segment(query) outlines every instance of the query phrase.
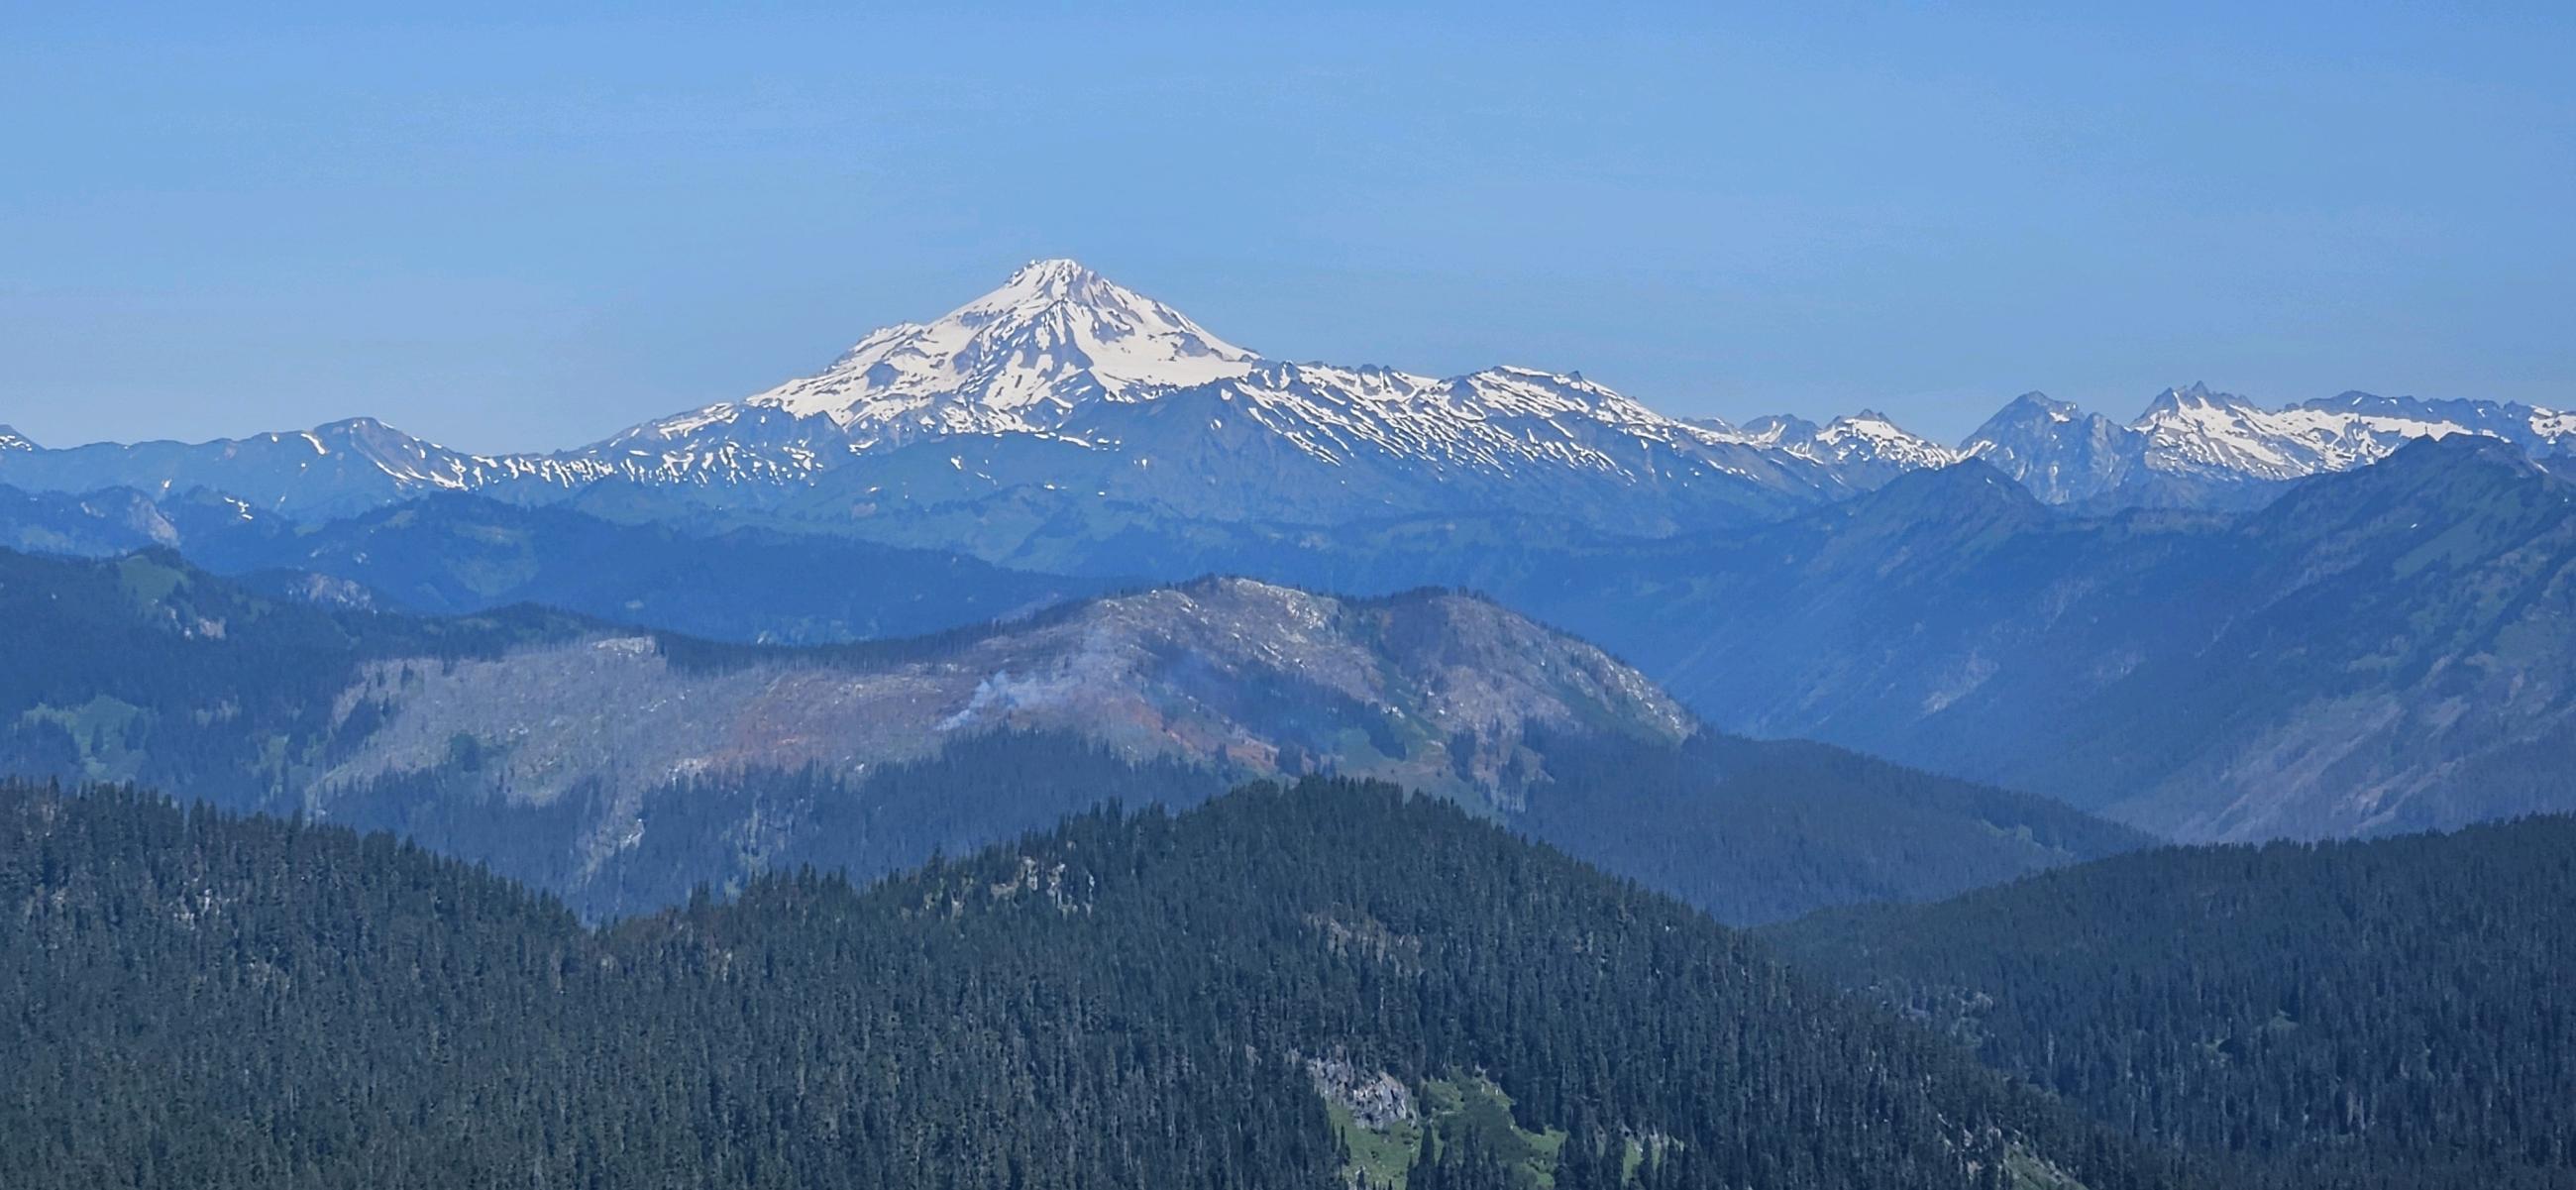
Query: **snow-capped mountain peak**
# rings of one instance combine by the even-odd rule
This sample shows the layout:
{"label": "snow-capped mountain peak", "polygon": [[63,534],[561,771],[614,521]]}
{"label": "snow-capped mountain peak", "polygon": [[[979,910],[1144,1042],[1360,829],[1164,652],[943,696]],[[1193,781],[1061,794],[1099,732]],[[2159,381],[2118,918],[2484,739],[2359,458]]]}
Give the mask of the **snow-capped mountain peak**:
{"label": "snow-capped mountain peak", "polygon": [[901,323],[869,334],[821,374],[789,382],[741,402],[746,407],[776,409],[795,417],[826,417],[856,437],[910,438],[924,434],[1050,429],[1085,402],[1142,400],[1166,391],[1243,375],[1260,358],[1217,337],[1178,311],[1117,284],[1070,259],[1032,261],[1012,274],[1001,286],[929,323]]}
{"label": "snow-capped mountain peak", "polygon": [[2204,382],[2196,381],[2190,384],[2170,386],[2158,394],[2150,403],[2149,416],[2162,409],[2183,408],[2206,406],[2250,406],[2251,402],[2233,394],[2214,391]]}
{"label": "snow-capped mountain peak", "polygon": [[2035,495],[2054,504],[2088,497],[2127,481],[2137,465],[2139,431],[2034,390],[2015,398],[1986,421],[1962,445],[1963,455],[1984,460],[2024,483]]}
{"label": "snow-capped mountain peak", "polygon": [[1898,474],[1918,469],[1947,467],[1965,457],[1961,452],[1898,427],[1884,415],[1871,410],[1838,417],[1823,425],[1791,415],[1772,415],[1748,421],[1740,431],[1719,423],[1701,423],[1714,433],[1752,446],[1774,450],[1827,467],[1858,487],[1873,487]]}
{"label": "snow-capped mountain peak", "polygon": [[14,428],[6,425],[0,425],[0,451],[32,451],[38,448],[33,442],[17,432]]}
{"label": "snow-capped mountain peak", "polygon": [[[901,324],[870,334],[822,373],[752,396],[649,422],[560,459],[566,478],[615,474],[641,483],[810,483],[861,459],[850,507],[877,509],[891,499],[924,504],[970,500],[1016,486],[1166,507],[1237,507],[1237,491],[1276,491],[1259,513],[1277,520],[1544,503],[1561,487],[1604,509],[1625,489],[1665,488],[1667,505],[1781,508],[1851,486],[1823,458],[1766,454],[1740,433],[1675,420],[1578,373],[1503,366],[1445,379],[1391,368],[1284,362],[1229,344],[1168,305],[1129,290],[1068,259],[1026,264],[996,289],[930,322]],[[1497,484],[1481,495],[1461,485]]]}
{"label": "snow-capped mountain peak", "polygon": [[1767,447],[1779,446],[1784,443],[1809,441],[1821,431],[1821,427],[1808,419],[1788,414],[1773,414],[1754,418],[1737,427],[1718,418],[1706,417],[1689,419],[1692,424],[1716,432],[1738,435],[1751,444]]}
{"label": "snow-capped mountain peak", "polygon": [[2002,423],[2014,420],[2024,420],[2063,424],[2073,423],[2088,416],[2080,407],[2071,402],[2055,399],[2040,391],[2034,390],[2022,394],[2006,404],[1993,418],[1993,423]]}
{"label": "snow-capped mountain peak", "polygon": [[1841,462],[1864,456],[1909,468],[1941,468],[1962,460],[1963,453],[1900,428],[1890,418],[1876,411],[1864,409],[1858,413],[1838,417],[1816,433],[1816,440],[1829,461]]}
{"label": "snow-capped mountain peak", "polygon": [[1284,362],[1226,342],[1178,311],[1065,258],[1029,262],[990,291],[930,321],[900,323],[868,334],[820,374],[642,424],[601,442],[560,452],[490,456],[451,451],[364,419],[189,448],[44,450],[0,426],[0,477],[23,486],[84,491],[117,483],[160,492],[198,484],[257,499],[265,507],[331,514],[431,490],[515,489],[539,500],[607,481],[696,489],[687,500],[732,501],[790,519],[877,520],[930,534],[987,498],[1017,501],[1009,524],[1064,501],[1108,501],[1104,525],[1138,514],[1307,525],[1425,513],[1533,512],[1646,533],[1778,515],[1972,457],[1987,461],[2053,504],[2246,504],[2278,481],[2372,463],[2412,438],[2475,432],[2508,439],[2536,455],[2576,452],[2576,416],[2520,404],[2348,394],[2272,410],[2197,383],[2167,389],[2126,424],[2032,392],[2014,399],[1956,448],[1909,433],[1873,410],[1818,422],[1782,415],[1743,422],[1673,418],[1576,372],[1505,366],[1445,378],[1385,367]]}
{"label": "snow-capped mountain peak", "polygon": [[2149,467],[2175,472],[2206,468],[2264,480],[2284,480],[2325,471],[2339,471],[2384,456],[2389,448],[2348,417],[2295,407],[2271,412],[2242,397],[2215,392],[2196,382],[2187,388],[2169,388],[2159,395],[2132,427],[2144,435]]}
{"label": "snow-capped mountain peak", "polygon": [[1994,463],[2051,502],[2237,503],[2262,499],[2263,485],[2373,464],[2414,439],[2468,433],[2502,438],[2537,456],[2564,454],[2576,445],[2576,417],[2513,402],[2389,398],[2356,391],[2275,409],[2197,383],[2165,389],[2126,425],[2032,393],[2009,404],[1968,440],[1968,453]]}

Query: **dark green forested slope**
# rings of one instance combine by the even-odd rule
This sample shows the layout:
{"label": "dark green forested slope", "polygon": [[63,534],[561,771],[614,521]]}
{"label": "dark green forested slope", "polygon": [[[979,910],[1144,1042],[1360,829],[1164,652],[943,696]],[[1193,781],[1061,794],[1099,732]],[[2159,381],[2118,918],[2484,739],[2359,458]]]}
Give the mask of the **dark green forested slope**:
{"label": "dark green forested slope", "polygon": [[1770,932],[1794,955],[1956,1033],[1991,1063],[2053,1090],[2111,1124],[2144,1136],[2334,1171],[2346,1184],[2376,1186],[2576,1185],[2576,818],[2538,818],[2435,835],[2338,844],[2155,850],[2070,868],[1928,906],[1828,911]]}
{"label": "dark green forested slope", "polygon": [[882,764],[853,779],[816,768],[754,768],[676,778],[645,791],[631,836],[586,858],[580,846],[606,792],[595,785],[546,805],[488,797],[479,790],[481,757],[469,753],[431,770],[382,778],[345,790],[329,804],[330,821],[362,830],[389,830],[441,854],[483,863],[496,873],[553,893],[589,922],[652,912],[684,902],[699,885],[729,897],[763,874],[809,867],[864,882],[917,866],[937,855],[960,855],[1040,829],[1111,800],[1186,809],[1227,790],[1227,774],[1168,758],[1136,760],[1070,733],[996,732],[962,737],[928,758]]}
{"label": "dark green forested slope", "polygon": [[1730,924],[1773,923],[1826,905],[1935,899],[2059,865],[2112,855],[2150,845],[2152,837],[2046,798],[1963,781],[1807,741],[1759,741],[1705,731],[1678,746],[1646,746],[1606,739],[1551,739],[1545,742],[1551,781],[1510,824],[1594,865],[1679,897]]}
{"label": "dark green forested slope", "polygon": [[181,547],[194,560],[224,574],[289,568],[353,581],[411,611],[459,615],[523,602],[561,608],[620,622],[720,639],[814,642],[915,635],[985,621],[1117,588],[1120,580],[1067,578],[1009,570],[946,551],[904,549],[840,537],[787,535],[748,529],[700,536],[659,523],[612,523],[558,507],[524,507],[451,492],[281,533],[269,522],[232,518],[191,525]]}
{"label": "dark green forested slope", "polygon": [[835,878],[769,878],[730,904],[702,903],[593,935],[553,901],[379,835],[185,812],[124,793],[74,799],[21,787],[0,792],[0,1053],[0,1185],[51,1186],[490,1186],[1327,1187],[1357,1172],[1430,1190],[1461,1186],[2035,1186],[2068,1172],[2096,1190],[2196,1183],[1901,1025],[1845,1003],[1699,915],[1432,802],[1319,780],[1293,790],[1258,786],[1183,816],[1091,814],[1045,835],[857,892]]}
{"label": "dark green forested slope", "polygon": [[[1226,790],[1228,772],[1167,759],[1135,760],[1069,733],[1005,732],[961,737],[928,759],[883,765],[854,780],[816,769],[755,768],[676,779],[646,792],[631,842],[584,861],[577,847],[600,791],[542,806],[480,796],[473,754],[434,769],[376,780],[343,792],[330,803],[330,820],[362,829],[390,829],[439,852],[488,863],[496,872],[560,895],[588,921],[656,910],[683,900],[696,883],[734,892],[761,873],[810,866],[863,881],[1044,827],[1109,799],[1186,809]],[[2146,847],[2151,838],[2047,799],[1940,777],[1822,745],[1703,734],[1676,746],[1564,735],[1533,739],[1548,768],[1520,808],[1498,815],[1504,825],[1738,925],[1775,922],[1830,904],[1938,898],[2060,865]]]}
{"label": "dark green forested slope", "polygon": [[445,619],[370,615],[264,598],[159,550],[99,561],[47,558],[0,550],[0,773],[43,776],[99,774],[190,789],[199,796],[241,807],[294,807],[292,773],[325,762],[334,732],[344,738],[364,733],[370,708],[359,706],[344,720],[335,703],[359,665],[374,657],[407,656],[447,659],[492,655],[511,645],[569,638],[587,626],[572,617],[525,607]]}

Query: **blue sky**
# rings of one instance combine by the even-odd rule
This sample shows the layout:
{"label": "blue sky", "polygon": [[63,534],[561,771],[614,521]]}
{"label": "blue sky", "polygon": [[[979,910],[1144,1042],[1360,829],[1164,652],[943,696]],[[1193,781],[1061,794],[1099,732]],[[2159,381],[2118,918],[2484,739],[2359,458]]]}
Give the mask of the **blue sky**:
{"label": "blue sky", "polygon": [[1399,16],[1300,6],[1296,16],[1112,6],[689,9],[556,8],[540,19],[462,4],[407,18],[284,5],[216,16],[187,7],[0,5],[0,302],[0,418],[43,442],[239,434],[367,413],[456,446],[497,450],[565,445],[815,369],[872,326],[934,315],[990,287],[1025,258],[1070,254],[1263,353],[1454,373],[1504,361],[1583,371],[1673,412],[1727,416],[1881,408],[1917,430],[1955,439],[2011,395],[2035,387],[2127,417],[2164,383],[2199,379],[2276,404],[2351,389],[2576,403],[2576,6],[2164,6],[1858,6],[1749,17],[1649,8],[1418,6]]}

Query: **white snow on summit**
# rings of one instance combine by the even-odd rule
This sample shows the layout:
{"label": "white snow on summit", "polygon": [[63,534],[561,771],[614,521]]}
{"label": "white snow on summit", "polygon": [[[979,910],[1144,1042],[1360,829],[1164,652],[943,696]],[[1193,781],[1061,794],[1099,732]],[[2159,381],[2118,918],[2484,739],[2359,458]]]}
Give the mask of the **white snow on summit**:
{"label": "white snow on summit", "polygon": [[157,491],[197,484],[258,493],[262,506],[334,512],[424,491],[517,488],[540,500],[609,478],[647,485],[738,486],[752,502],[791,500],[750,489],[811,487],[844,466],[853,510],[891,501],[952,502],[1018,486],[1118,495],[1132,505],[1289,519],[1459,508],[1539,508],[1621,520],[1636,505],[1647,524],[1667,524],[1655,507],[1766,516],[1876,487],[1903,473],[1982,458],[2053,503],[2199,500],[2213,492],[2255,499],[2259,484],[2368,465],[2413,439],[2467,433],[2501,437],[2537,456],[2576,451],[2576,414],[2501,402],[2346,394],[2272,410],[2198,384],[2164,390],[2137,419],[2123,423],[2032,392],[2014,400],[1955,448],[1909,433],[1872,410],[1818,423],[1780,415],[1743,423],[1670,417],[1578,373],[1505,366],[1446,378],[1381,367],[1284,362],[1229,343],[1174,309],[1066,259],[1031,261],[993,290],[929,322],[897,324],[868,334],[819,374],[642,424],[573,451],[489,456],[449,450],[363,419],[176,450],[127,451],[111,444],[49,452],[0,426],[0,475],[36,486],[127,484]]}
{"label": "white snow on summit", "polygon": [[1815,462],[1841,472],[1860,486],[1871,487],[1903,471],[1946,467],[1968,456],[1963,452],[1906,431],[1878,412],[1865,410],[1840,417],[1822,426],[1798,417],[1775,415],[1754,419],[1739,431],[1711,419],[1694,423],[1759,447]]}
{"label": "white snow on summit", "polygon": [[2383,459],[2412,440],[2468,433],[2501,438],[2536,456],[2564,453],[2576,444],[2576,419],[2551,410],[2506,402],[2381,397],[2356,391],[2273,410],[2198,383],[2165,389],[2137,419],[2122,425],[2032,393],[2017,400],[1970,437],[1966,452],[1994,463],[2050,501],[2067,502],[2105,496],[2163,477],[2206,486],[2285,481],[2365,466]]}
{"label": "white snow on summit", "polygon": [[[2194,385],[2162,392],[2131,428],[2145,435],[2148,465],[2165,470],[2210,469],[2258,479],[2279,480],[2350,469],[2379,461],[2410,440],[2473,433],[2509,438],[2529,449],[2557,449],[2564,432],[2550,433],[2564,417],[2549,410],[2480,402],[2427,402],[2353,394],[2266,411],[2245,399]],[[2437,411],[2440,405],[2456,406],[2487,424],[2471,426]]]}
{"label": "white snow on summit", "polygon": [[[1018,269],[1001,287],[929,323],[904,323],[869,334],[824,372],[755,395],[643,424],[582,452],[595,465],[644,482],[806,479],[849,460],[955,436],[1032,436],[1083,450],[1134,453],[1141,469],[1153,458],[1140,436],[1152,436],[1167,458],[1173,447],[1171,418],[1144,418],[1144,409],[1186,402],[1204,431],[1257,427],[1298,452],[1328,464],[1414,462],[1434,477],[1468,471],[1497,477],[1565,469],[1642,483],[1718,473],[1801,493],[1846,489],[1824,457],[1765,455],[1753,440],[1722,426],[1675,420],[1579,375],[1507,366],[1445,379],[1390,369],[1269,360],[1219,338],[1178,311],[1068,260],[1043,260]],[[1837,423],[1836,435],[1892,443],[1931,457],[1884,421],[1864,427]]]}
{"label": "white snow on summit", "polygon": [[1859,413],[1836,418],[1816,434],[1815,447],[1822,460],[1840,463],[1867,457],[1914,469],[1947,467],[1965,457],[1963,452],[1903,430],[1882,414],[1865,409]]}
{"label": "white snow on summit", "polygon": [[1225,342],[1170,307],[1127,289],[1068,259],[1034,261],[1013,273],[1001,287],[927,324],[899,324],[869,334],[821,374],[791,381],[742,402],[803,417],[824,416],[858,435],[881,427],[889,434],[1050,429],[1086,400],[1119,401],[1242,375],[1259,359],[1253,353]]}

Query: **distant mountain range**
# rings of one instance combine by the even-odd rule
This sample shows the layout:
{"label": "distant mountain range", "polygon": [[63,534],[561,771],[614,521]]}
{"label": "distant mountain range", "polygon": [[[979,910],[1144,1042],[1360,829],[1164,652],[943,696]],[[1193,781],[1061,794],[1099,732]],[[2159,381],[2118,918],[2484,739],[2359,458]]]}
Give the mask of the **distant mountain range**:
{"label": "distant mountain range", "polygon": [[954,553],[890,546],[850,538],[744,529],[696,535],[663,524],[611,522],[559,506],[519,506],[459,493],[443,493],[324,522],[297,522],[203,490],[157,501],[128,488],[74,495],[0,490],[0,548],[98,558],[158,547],[180,550],[191,562],[263,591],[342,606],[447,615],[532,603],[599,618],[717,639],[792,644],[909,636],[1024,614],[1075,598],[1144,584],[1116,577],[1067,577],[1004,569]]}
{"label": "distant mountain range", "polygon": [[2198,840],[2312,837],[2436,827],[2576,805],[2560,764],[2576,729],[2576,487],[2493,438],[2457,437],[2411,445],[2377,466],[2305,480],[2257,511],[2067,516],[1981,463],[1907,476],[1867,496],[1760,529],[1641,545],[1490,552],[1480,586],[1515,606],[1630,657],[1716,726],[1749,734],[1822,739],[1941,771],[2049,793],[2171,837]]}
{"label": "distant mountain range", "polygon": [[2576,488],[2495,437],[2460,435],[2418,443],[2376,466],[2283,484],[2272,504],[2247,511],[2134,510],[2105,514],[2050,507],[1982,460],[1904,475],[1854,499],[1749,528],[1639,540],[1515,518],[1421,518],[1319,531],[1229,525],[1203,535],[1139,533],[1086,556],[1144,577],[1062,577],[826,535],[731,529],[708,534],[450,494],[317,525],[297,524],[219,497],[0,495],[0,543],[99,556],[166,543],[262,592],[308,601],[458,615],[535,602],[607,620],[725,640],[812,643],[909,635],[1028,615],[1066,600],[1212,572],[1371,596],[1431,585],[1471,588],[1624,656],[1713,727],[1760,737],[1816,738],[1942,772],[2059,797],[2165,836],[2196,840],[2326,836],[2461,824],[2499,815],[2576,808],[2548,761],[2576,733],[2576,648],[2561,590],[2576,573]]}
{"label": "distant mountain range", "polygon": [[2138,419],[2124,425],[2033,392],[2014,400],[1969,438],[1962,452],[1993,464],[2047,502],[2107,508],[2133,506],[2253,506],[2278,494],[2280,482],[2374,464],[2412,440],[2465,435],[2497,438],[2536,458],[2563,455],[2576,440],[2576,415],[2512,403],[2384,397],[2356,391],[2274,410],[2197,384],[2160,393]]}
{"label": "distant mountain range", "polygon": [[474,615],[524,602],[707,639],[811,644],[916,635],[1017,617],[1113,591],[1222,573],[1370,598],[1428,585],[1474,589],[1633,660],[1710,725],[1759,736],[1816,738],[1983,781],[2064,797],[2157,833],[2196,840],[2365,833],[2571,805],[2537,764],[2576,722],[2558,674],[2576,667],[2553,610],[2570,514],[2556,466],[2576,417],[2519,405],[2347,395],[2271,411],[2197,385],[2165,392],[2129,424],[2028,394],[1955,448],[1923,440],[1868,412],[1820,424],[1780,416],[1736,425],[1670,418],[1580,376],[1502,367],[1444,380],[1382,368],[1285,363],[1230,344],[1182,314],[1067,261],[1040,261],[945,317],[872,333],[823,373],[554,454],[469,457],[364,421],[229,442],[38,449],[12,433],[1,443],[0,539],[23,549],[98,556],[164,545],[268,595],[438,615]]}
{"label": "distant mountain range", "polygon": [[1824,424],[1777,416],[1740,425],[1668,417],[1580,375],[1506,366],[1443,379],[1382,367],[1283,362],[1230,344],[1177,311],[1065,259],[1024,266],[997,289],[935,320],[872,332],[824,371],[745,398],[646,422],[585,447],[543,454],[481,455],[449,450],[363,417],[302,431],[198,444],[155,442],[43,449],[0,427],[0,484],[74,494],[121,486],[162,498],[202,487],[299,520],[345,516],[427,493],[470,490],[525,504],[571,500],[614,517],[821,528],[902,543],[960,547],[992,561],[1026,553],[1033,538],[1105,541],[1140,524],[1335,525],[1422,515],[1513,514],[1644,536],[1765,521],[1875,488],[1900,474],[1982,457],[2053,504],[2248,507],[2282,481],[2372,463],[2414,437],[2495,435],[2534,455],[2558,455],[2576,438],[2576,414],[2494,402],[2345,395],[2272,410],[2197,385],[2160,394],[2139,419],[2123,425],[2034,393],[2016,400],[1956,448],[1933,443],[1868,412]]}

